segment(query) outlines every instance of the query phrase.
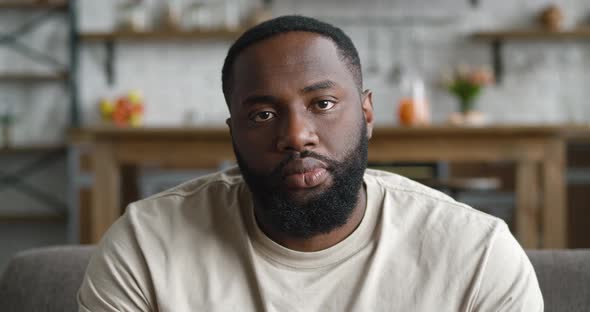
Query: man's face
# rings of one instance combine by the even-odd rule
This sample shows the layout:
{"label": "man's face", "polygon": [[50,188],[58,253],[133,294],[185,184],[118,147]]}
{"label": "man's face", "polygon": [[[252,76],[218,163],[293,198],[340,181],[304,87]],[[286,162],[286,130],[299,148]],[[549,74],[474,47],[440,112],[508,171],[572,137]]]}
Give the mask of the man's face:
{"label": "man's face", "polygon": [[257,202],[257,219],[278,231],[293,236],[304,237],[327,232],[345,223],[357,202],[366,163],[367,141],[371,134],[373,117],[370,92],[360,93],[346,63],[341,59],[335,44],[331,40],[316,34],[304,32],[289,32],[254,44],[243,51],[235,61],[233,72],[233,90],[229,96],[231,117],[228,121],[232,134],[234,150],[243,175]]}

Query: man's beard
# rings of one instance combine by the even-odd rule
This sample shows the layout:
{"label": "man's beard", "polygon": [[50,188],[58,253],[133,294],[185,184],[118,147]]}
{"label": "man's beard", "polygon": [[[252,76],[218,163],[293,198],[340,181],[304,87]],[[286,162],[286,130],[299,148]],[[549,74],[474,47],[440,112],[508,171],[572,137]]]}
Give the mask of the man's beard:
{"label": "man's beard", "polygon": [[[367,163],[368,142],[366,125],[363,121],[358,142],[354,148],[349,151],[341,161],[334,160],[310,151],[289,154],[270,174],[260,174],[247,165],[234,144],[234,151],[243,177],[254,197],[257,208],[257,220],[277,232],[292,238],[309,238],[316,235],[327,233],[346,224],[358,203],[359,196]],[[307,157],[311,157],[326,163],[328,172],[332,177],[332,185],[321,192],[300,198],[295,198],[289,195],[284,185],[283,178],[281,174],[283,167],[293,160]],[[310,192],[316,191],[310,188]]]}

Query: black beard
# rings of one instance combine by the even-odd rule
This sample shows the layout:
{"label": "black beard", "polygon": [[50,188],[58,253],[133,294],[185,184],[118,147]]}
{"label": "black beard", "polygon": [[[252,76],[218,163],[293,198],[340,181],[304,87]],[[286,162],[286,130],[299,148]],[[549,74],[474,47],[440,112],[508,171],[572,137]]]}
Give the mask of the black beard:
{"label": "black beard", "polygon": [[[366,125],[363,121],[359,139],[355,147],[346,155],[342,161],[337,161],[309,151],[289,155],[269,174],[259,174],[247,165],[234,145],[234,151],[242,175],[253,195],[257,209],[256,219],[277,232],[292,238],[306,239],[319,234],[325,234],[347,223],[358,202],[364,174],[367,164],[368,142]],[[327,163],[327,171],[331,174],[333,183],[325,190],[317,194],[312,194],[304,199],[291,197],[287,192],[282,181],[281,172],[284,166],[291,160],[306,157],[312,157]]]}

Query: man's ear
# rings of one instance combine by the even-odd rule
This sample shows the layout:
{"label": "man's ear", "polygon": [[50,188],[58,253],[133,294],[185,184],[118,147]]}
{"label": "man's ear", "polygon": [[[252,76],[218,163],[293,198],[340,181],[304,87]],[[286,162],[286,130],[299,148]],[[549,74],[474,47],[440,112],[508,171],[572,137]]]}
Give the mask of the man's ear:
{"label": "man's ear", "polygon": [[364,91],[363,90],[362,99],[362,110],[364,115],[367,128],[367,136],[369,139],[372,137],[372,133],[374,125],[374,115],[372,97],[372,91],[368,89]]}

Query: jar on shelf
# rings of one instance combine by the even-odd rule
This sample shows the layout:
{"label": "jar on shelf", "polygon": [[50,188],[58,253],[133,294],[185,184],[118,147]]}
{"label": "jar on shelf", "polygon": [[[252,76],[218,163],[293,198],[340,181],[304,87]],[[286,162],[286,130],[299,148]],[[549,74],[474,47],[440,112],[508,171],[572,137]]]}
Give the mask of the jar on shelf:
{"label": "jar on shelf", "polygon": [[426,94],[425,86],[423,80],[418,78],[414,78],[406,81],[402,84],[402,93],[398,104],[397,111],[398,120],[401,125],[407,126],[428,125],[431,121],[431,116],[429,103]]}
{"label": "jar on shelf", "polygon": [[123,3],[119,5],[117,11],[118,15],[117,22],[117,27],[119,30],[139,32],[140,31],[144,31],[146,28],[146,11],[144,6],[141,0],[131,0]]}
{"label": "jar on shelf", "polygon": [[229,30],[233,30],[238,29],[241,23],[240,18],[241,20],[240,11],[240,3],[236,0],[224,0],[224,27]]}
{"label": "jar on shelf", "polygon": [[181,19],[183,28],[187,30],[208,30],[214,28],[216,23],[214,8],[211,3],[204,1],[195,1],[188,4],[183,10],[183,14]]}
{"label": "jar on shelf", "polygon": [[179,13],[177,9],[171,4],[166,2],[162,4],[160,8],[159,8],[157,24],[159,29],[170,30],[174,31],[180,29],[180,22]]}

